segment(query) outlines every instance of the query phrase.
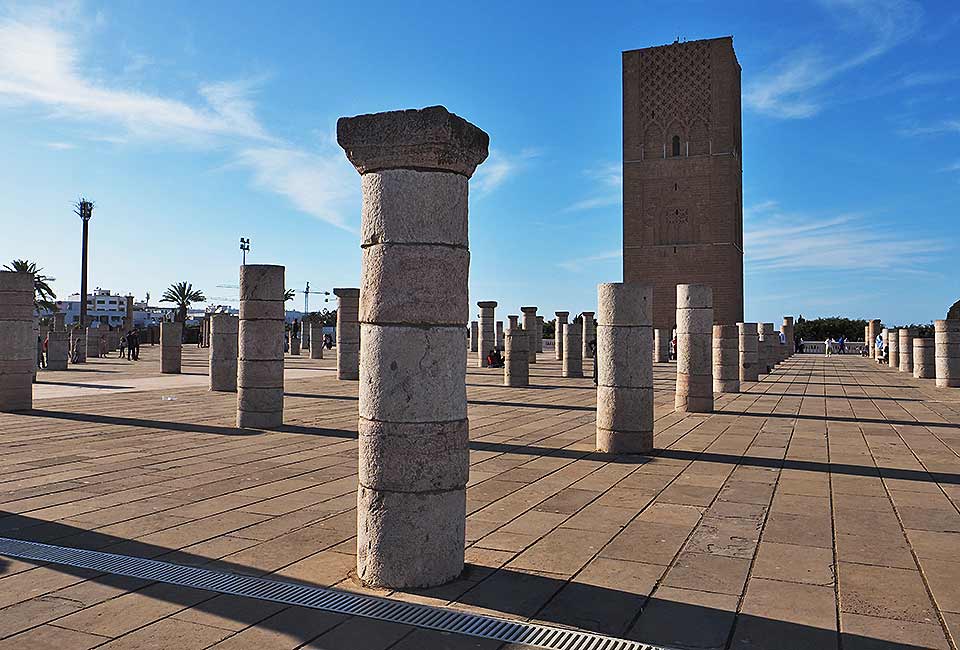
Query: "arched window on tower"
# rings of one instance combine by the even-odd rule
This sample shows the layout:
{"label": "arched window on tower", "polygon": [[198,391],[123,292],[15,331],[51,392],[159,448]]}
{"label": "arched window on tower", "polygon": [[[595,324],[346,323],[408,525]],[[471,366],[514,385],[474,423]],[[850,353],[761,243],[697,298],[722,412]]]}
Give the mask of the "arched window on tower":
{"label": "arched window on tower", "polygon": [[681,141],[679,135],[674,135],[672,138],[672,156],[681,156]]}

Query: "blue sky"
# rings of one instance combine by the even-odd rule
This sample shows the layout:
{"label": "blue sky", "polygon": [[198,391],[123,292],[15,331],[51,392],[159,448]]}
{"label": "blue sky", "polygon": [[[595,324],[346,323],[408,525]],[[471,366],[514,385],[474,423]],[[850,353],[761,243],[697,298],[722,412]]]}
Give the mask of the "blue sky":
{"label": "blue sky", "polygon": [[240,235],[253,239],[250,261],[285,264],[290,288],[359,286],[359,178],[334,141],[335,120],[342,115],[442,104],[490,133],[491,155],[471,181],[471,300],[499,300],[498,319],[530,303],[544,311],[593,309],[597,283],[621,280],[621,50],[731,34],[743,72],[746,319],[778,322],[782,314],[876,316],[891,324],[939,319],[960,295],[957,261],[960,195],[960,5],[950,2],[832,0],[806,3],[727,2],[509,3],[306,3],[165,2],[0,4],[0,259],[34,259],[57,279],[55,288],[62,296],[79,289],[80,226],[70,207],[81,193],[98,201],[92,225],[90,284],[157,298],[169,283],[186,279],[213,297],[236,298],[236,291],[216,285],[237,283]]}

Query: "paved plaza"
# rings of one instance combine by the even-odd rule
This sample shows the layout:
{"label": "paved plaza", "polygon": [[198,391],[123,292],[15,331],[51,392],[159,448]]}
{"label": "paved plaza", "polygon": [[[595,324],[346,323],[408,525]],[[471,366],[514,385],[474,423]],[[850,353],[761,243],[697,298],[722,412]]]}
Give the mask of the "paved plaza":
{"label": "paved plaza", "polygon": [[[674,413],[675,364],[655,364],[655,448],[653,456],[617,457],[595,453],[595,389],[591,379],[564,379],[550,351],[530,366],[530,388],[505,388],[502,370],[467,367],[471,464],[467,498],[467,568],[460,578],[439,588],[402,592],[365,589],[356,579],[357,381],[337,381],[335,359],[286,358],[284,427],[268,432],[235,429],[237,396],[207,391],[206,351],[184,346],[182,376],[159,376],[159,348],[145,346],[140,363],[97,358],[66,372],[41,372],[31,412],[0,415],[0,536],[210,568],[580,629],[676,648],[829,648],[858,649],[956,648],[960,635],[960,393],[854,356],[794,356],[738,393],[717,395],[714,414]],[[500,642],[93,571],[0,556],[0,648],[255,648],[259,650],[303,648],[500,648]]]}

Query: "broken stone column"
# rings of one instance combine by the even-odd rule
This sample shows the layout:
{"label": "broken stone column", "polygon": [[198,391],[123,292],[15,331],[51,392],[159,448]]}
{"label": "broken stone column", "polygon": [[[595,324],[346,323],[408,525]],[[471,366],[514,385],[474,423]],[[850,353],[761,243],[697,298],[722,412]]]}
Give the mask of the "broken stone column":
{"label": "broken stone column", "polygon": [[472,353],[477,353],[479,344],[479,329],[477,321],[471,321],[470,326],[469,351]]}
{"label": "broken stone column", "polygon": [[528,350],[529,363],[536,364],[536,331],[537,319],[536,315],[537,307],[534,306],[520,307],[522,313],[521,320],[521,327],[526,332],[530,339]]}
{"label": "broken stone column", "polygon": [[469,472],[464,333],[469,317],[468,179],[487,155],[489,138],[483,131],[441,107],[340,118],[337,140],[362,176],[361,244],[362,248],[361,369],[359,400],[359,482],[357,506],[357,576],[364,582],[378,587],[411,588],[435,586],[456,578],[464,568],[466,487]]}
{"label": "broken stone column", "polygon": [[916,330],[912,328],[902,328],[899,330],[898,351],[899,361],[898,368],[900,372],[913,373],[913,341],[916,336]]}
{"label": "broken stone column", "polygon": [[758,382],[760,370],[758,352],[759,343],[757,323],[749,323],[742,322],[737,323],[738,333],[739,380],[739,382]]}
{"label": "broken stone column", "polygon": [[301,321],[301,350],[310,350],[311,334],[311,323],[309,322]]}
{"label": "broken stone column", "polygon": [[53,313],[53,324],[52,329],[55,331],[59,331],[61,332],[66,330],[65,323],[65,314],[61,312]]}
{"label": "broken stone column", "polygon": [[[181,370],[182,346],[182,339],[183,323],[179,322],[161,322],[160,333],[161,374],[179,374]],[[88,346],[88,356],[89,354],[89,344]]]}
{"label": "broken stone column", "polygon": [[899,329],[896,328],[892,328],[888,330],[887,340],[888,358],[888,365],[890,368],[897,369],[899,368]]}
{"label": "broken stone column", "polygon": [[477,304],[480,309],[479,318],[479,329],[477,363],[478,367],[483,368],[487,367],[487,356],[496,345],[495,320],[495,309],[497,306],[497,301],[480,301]]}
{"label": "broken stone column", "polygon": [[562,377],[567,378],[583,378],[582,351],[582,339],[583,325],[581,317],[577,316],[570,324],[565,324],[563,328],[563,344]]}
{"label": "broken stone column", "polygon": [[239,346],[239,317],[228,314],[211,314],[209,323],[210,331],[209,366],[209,389],[213,391],[236,392],[237,388],[237,381]]}
{"label": "broken stone column", "polygon": [[594,312],[582,312],[581,316],[582,320],[581,348],[582,350],[581,355],[582,359],[592,358],[592,353],[590,347],[591,343],[595,343],[596,335]]}
{"label": "broken stone column", "polygon": [[336,338],[337,368],[337,377],[341,380],[359,380],[360,333],[359,312],[360,288],[335,288],[332,292],[340,298],[337,313]]}
{"label": "broken stone column", "polygon": [[34,358],[34,363],[32,367],[31,380],[35,383],[37,379],[38,369],[37,361],[42,349],[42,343],[40,337],[40,332],[39,317],[34,316],[32,320],[32,330],[31,341],[33,346]]}
{"label": "broken stone column", "polygon": [[322,323],[316,322],[311,322],[309,325],[310,339],[312,343],[309,349],[311,359],[323,359],[324,342],[323,327]]}
{"label": "broken stone column", "polygon": [[295,356],[300,356],[301,352],[300,338],[299,338],[292,329],[289,333],[289,339],[288,346],[290,355]]}
{"label": "broken stone column", "polygon": [[596,333],[598,373],[596,429],[596,445],[599,452],[618,454],[647,453],[653,449],[653,378],[652,286],[628,283],[605,283],[598,285],[598,321]]}
{"label": "broken stone column", "polygon": [[31,409],[33,373],[36,367],[36,339],[33,333],[34,311],[34,279],[32,274],[0,271],[0,413]]}
{"label": "broken stone column", "polygon": [[555,360],[562,361],[563,357],[563,325],[567,324],[569,313],[568,311],[555,311],[556,316],[554,332],[555,344]]}
{"label": "broken stone column", "polygon": [[876,357],[876,336],[880,333],[881,325],[881,321],[878,319],[874,319],[867,322],[867,339],[866,343],[868,347],[868,357],[872,359]]}
{"label": "broken stone column", "polygon": [[934,324],[935,334],[935,353],[936,387],[960,387],[960,320],[936,320]]}
{"label": "broken stone column", "polygon": [[936,375],[935,358],[935,350],[934,339],[928,338],[914,338],[912,350],[913,374],[915,378],[924,379],[935,379]]}
{"label": "broken stone column", "polygon": [[740,356],[739,351],[739,330],[737,325],[714,325],[712,337],[713,387],[714,393],[739,393]]}
{"label": "broken stone column", "polygon": [[672,337],[672,331],[668,328],[655,328],[654,334],[653,359],[655,363],[666,363],[670,361],[670,348]]}
{"label": "broken stone column", "polygon": [[518,322],[518,316],[509,315],[509,327],[505,333],[504,374],[504,386],[523,387],[529,385],[529,355],[530,339],[529,332],[520,328]]}
{"label": "broken stone column", "polygon": [[239,357],[237,387],[237,427],[260,429],[280,427],[283,423],[284,357],[284,317],[285,267],[278,265],[257,264],[240,266]]}
{"label": "broken stone column", "polygon": [[504,329],[502,321],[496,321],[496,335],[497,347],[502,351],[504,347]]}
{"label": "broken stone column", "polygon": [[776,345],[780,340],[773,323],[759,323],[758,348],[759,374],[768,374],[772,371],[776,364],[775,355]]}
{"label": "broken stone column", "polygon": [[682,412],[711,412],[713,408],[712,349],[713,308],[711,287],[699,284],[677,284],[677,375],[675,405],[676,410]]}
{"label": "broken stone column", "polygon": [[794,317],[790,316],[784,316],[781,328],[781,333],[784,335],[785,347],[783,359],[788,358],[794,354],[795,350],[795,340],[794,342],[795,332]]}
{"label": "broken stone column", "polygon": [[86,349],[86,358],[100,358],[100,328],[88,327],[86,329],[85,341]]}
{"label": "broken stone column", "polygon": [[50,330],[47,334],[47,350],[46,361],[48,370],[66,370],[68,366],[69,351],[70,341],[68,332],[61,330]]}
{"label": "broken stone column", "polygon": [[536,316],[536,353],[543,353],[543,340],[544,318],[543,316]]}

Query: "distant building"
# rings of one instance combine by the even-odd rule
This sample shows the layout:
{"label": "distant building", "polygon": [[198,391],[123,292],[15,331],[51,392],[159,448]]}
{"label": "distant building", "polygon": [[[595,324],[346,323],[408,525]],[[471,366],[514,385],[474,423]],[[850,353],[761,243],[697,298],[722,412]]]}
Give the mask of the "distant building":
{"label": "distant building", "polygon": [[[86,297],[88,318],[92,325],[97,326],[101,325],[115,327],[121,326],[126,315],[127,296],[116,294],[107,289],[98,288]],[[148,307],[146,303],[134,301],[133,306],[133,324],[137,327],[143,327],[157,324],[175,310],[168,308]],[[68,326],[78,324],[80,319],[80,297],[79,292],[68,296],[66,300],[59,300],[55,303],[59,311],[65,315],[65,322]],[[40,317],[50,316],[52,312],[43,312]]]}

